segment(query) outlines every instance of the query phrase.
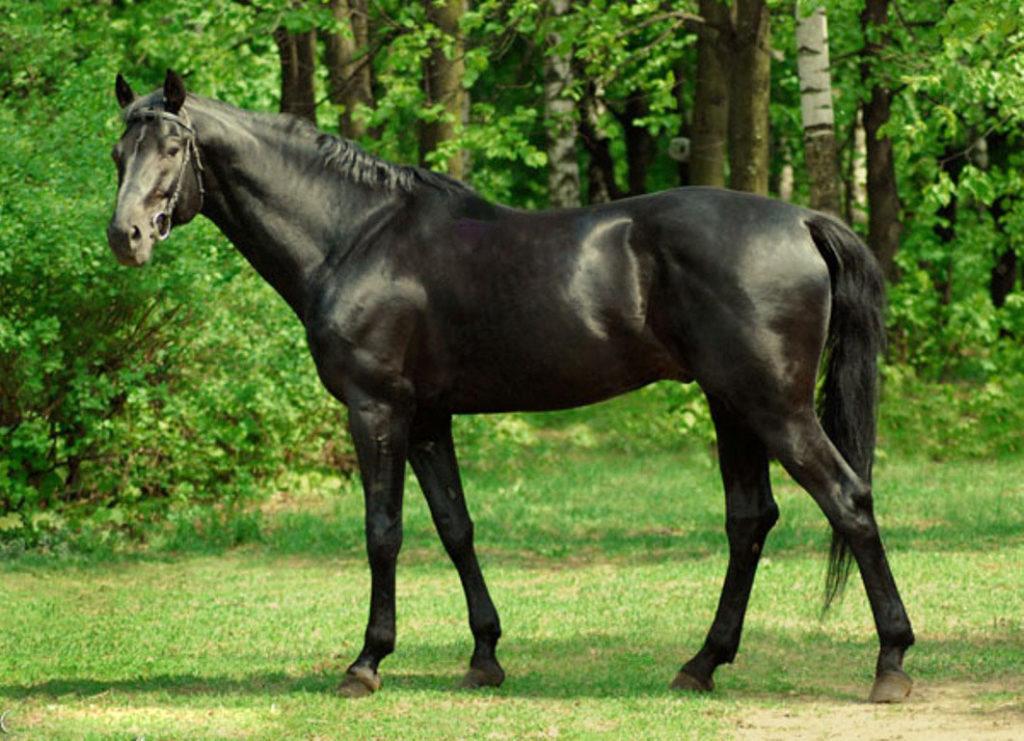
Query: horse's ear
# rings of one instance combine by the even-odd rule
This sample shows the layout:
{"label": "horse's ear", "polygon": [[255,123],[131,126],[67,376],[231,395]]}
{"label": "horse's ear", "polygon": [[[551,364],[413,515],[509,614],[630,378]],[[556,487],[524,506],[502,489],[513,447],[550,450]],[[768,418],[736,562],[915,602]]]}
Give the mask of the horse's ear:
{"label": "horse's ear", "polygon": [[165,102],[165,110],[170,113],[175,114],[180,110],[185,101],[186,93],[185,84],[179,75],[172,70],[168,68],[165,79],[163,91]]}
{"label": "horse's ear", "polygon": [[116,97],[120,106],[124,108],[131,104],[136,99],[136,95],[129,84],[119,72],[116,77],[115,86]]}

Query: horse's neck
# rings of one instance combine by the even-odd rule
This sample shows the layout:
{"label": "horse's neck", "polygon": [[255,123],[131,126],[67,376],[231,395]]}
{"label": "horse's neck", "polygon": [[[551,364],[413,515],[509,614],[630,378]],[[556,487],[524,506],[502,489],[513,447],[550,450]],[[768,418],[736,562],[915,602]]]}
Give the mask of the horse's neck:
{"label": "horse's neck", "polygon": [[206,193],[203,213],[209,217],[300,317],[304,318],[311,276],[332,250],[347,238],[352,221],[358,221],[359,193],[347,194],[345,182],[328,182],[314,175],[320,168],[311,168],[313,142],[287,141],[271,124],[201,100],[191,111],[200,144]]}

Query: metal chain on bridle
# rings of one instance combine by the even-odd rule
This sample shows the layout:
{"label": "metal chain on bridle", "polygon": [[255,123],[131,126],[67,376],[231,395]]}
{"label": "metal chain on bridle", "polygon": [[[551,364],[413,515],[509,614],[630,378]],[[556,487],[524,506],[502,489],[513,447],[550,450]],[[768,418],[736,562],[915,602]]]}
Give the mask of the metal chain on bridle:
{"label": "metal chain on bridle", "polygon": [[[201,211],[203,205],[205,193],[202,175],[203,168],[196,140],[196,132],[185,112],[181,110],[181,116],[164,110],[151,108],[140,108],[130,112],[125,118],[125,126],[141,121],[150,121],[167,120],[177,125],[187,133],[184,137],[184,154],[181,167],[175,181],[174,190],[166,205],[166,212],[161,212],[154,216],[154,225],[157,229],[157,237],[162,240],[169,236],[173,213],[180,196],[182,181],[190,161],[194,161],[194,171],[198,187]],[[156,221],[163,215],[167,220],[167,232]]]}

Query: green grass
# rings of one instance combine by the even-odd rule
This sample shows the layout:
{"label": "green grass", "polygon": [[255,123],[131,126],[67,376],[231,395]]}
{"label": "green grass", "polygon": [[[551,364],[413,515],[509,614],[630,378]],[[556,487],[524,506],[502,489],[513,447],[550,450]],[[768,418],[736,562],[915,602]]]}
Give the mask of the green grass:
{"label": "green grass", "polygon": [[[348,662],[358,650],[367,610],[368,572],[363,556],[361,497],[354,484],[301,486],[245,516],[241,540],[258,541],[230,549],[204,525],[171,531],[142,551],[71,558],[25,556],[0,564],[0,709],[20,738],[339,738],[704,737],[734,733],[752,710],[809,707],[818,702],[858,703],[869,689],[877,643],[860,581],[852,581],[846,599],[823,620],[820,616],[826,534],[823,518],[806,495],[776,470],[775,491],[783,516],[767,545],[737,662],[718,671],[718,692],[706,697],[678,696],[666,688],[678,667],[701,643],[712,616],[726,562],[722,495],[715,462],[707,452],[584,447],[565,440],[571,419],[558,421],[534,448],[465,461],[465,478],[483,566],[506,629],[498,651],[509,676],[504,688],[473,693],[454,689],[472,649],[461,590],[435,535],[415,483],[407,487],[405,547],[399,564],[398,651],[383,664],[384,690],[370,700],[346,701],[333,693]],[[888,458],[880,461],[876,476],[877,514],[919,639],[906,664],[921,688],[955,682],[985,683],[977,707],[1015,706],[1024,660],[1024,486],[1021,461],[951,462]]]}

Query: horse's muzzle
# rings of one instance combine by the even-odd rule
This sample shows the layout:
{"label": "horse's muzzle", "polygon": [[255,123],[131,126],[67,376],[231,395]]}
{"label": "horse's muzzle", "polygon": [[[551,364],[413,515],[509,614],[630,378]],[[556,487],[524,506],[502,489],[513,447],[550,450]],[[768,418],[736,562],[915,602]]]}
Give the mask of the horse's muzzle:
{"label": "horse's muzzle", "polygon": [[128,266],[138,267],[148,262],[152,254],[153,240],[153,235],[145,232],[137,225],[119,223],[115,218],[109,224],[107,230],[108,243],[120,264]]}

